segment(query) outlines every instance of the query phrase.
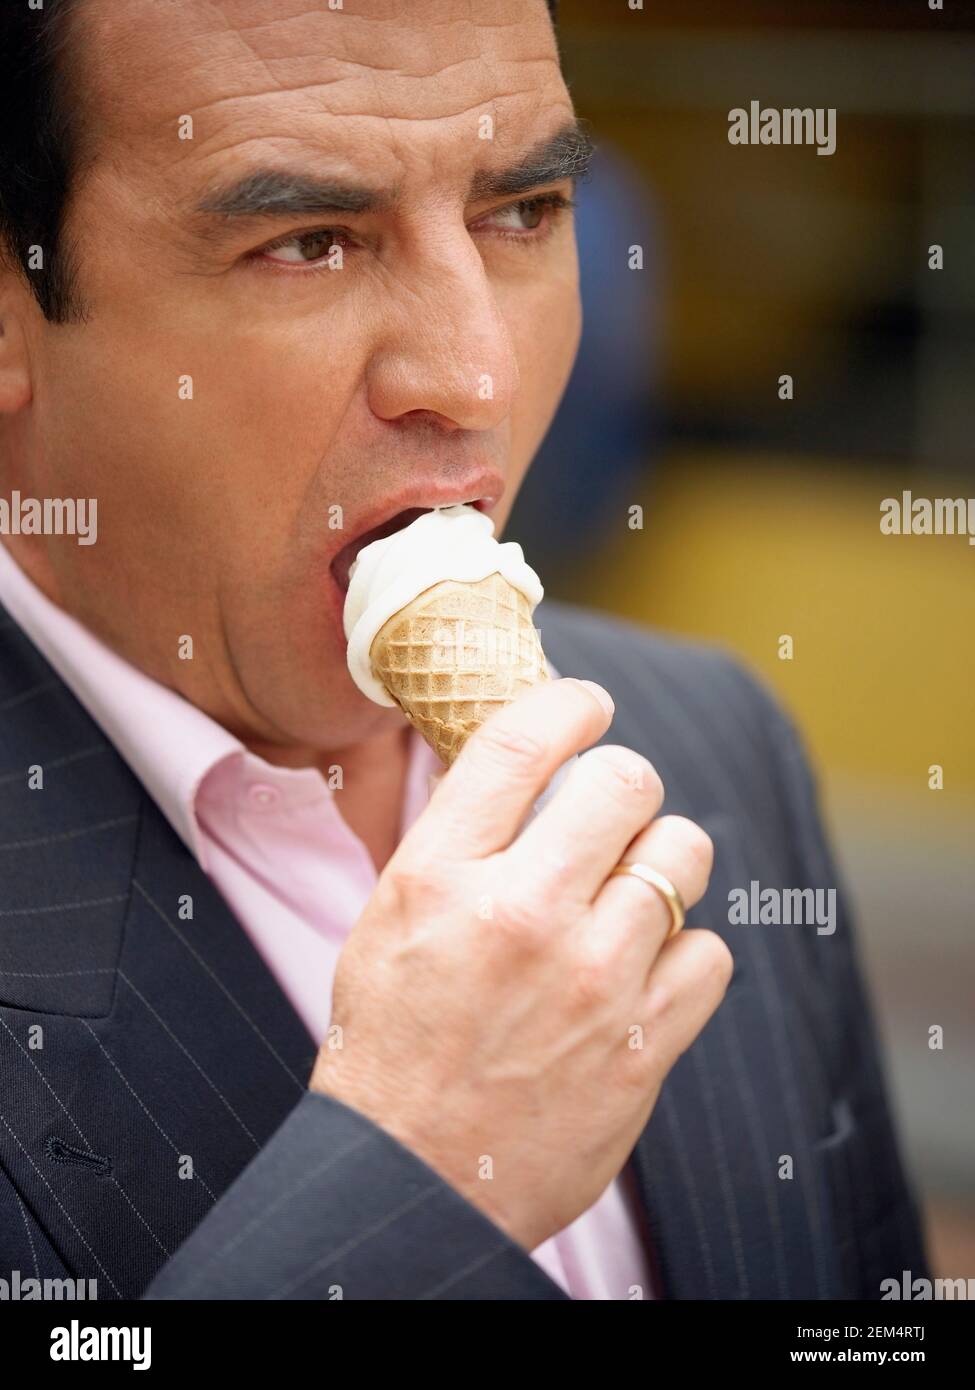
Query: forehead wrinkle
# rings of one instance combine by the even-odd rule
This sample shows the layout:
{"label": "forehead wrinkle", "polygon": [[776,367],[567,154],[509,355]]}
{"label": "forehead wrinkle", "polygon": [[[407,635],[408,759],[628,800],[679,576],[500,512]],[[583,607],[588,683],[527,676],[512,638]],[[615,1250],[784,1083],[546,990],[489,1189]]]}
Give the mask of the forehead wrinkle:
{"label": "forehead wrinkle", "polygon": [[[79,7],[84,30],[73,44],[75,60],[84,63],[83,80],[78,83],[103,132],[113,142],[132,148],[140,131],[148,131],[152,137],[170,138],[178,118],[222,103],[271,96],[291,90],[260,53],[243,44],[216,4],[183,6],[176,3],[141,6],[130,0],[131,10],[99,0],[85,0]],[[341,75],[328,72],[329,54],[321,51],[314,54],[314,80],[301,81],[296,87],[326,87]],[[160,99],[171,98],[174,91],[180,92],[178,109],[159,111]],[[222,18],[222,27],[199,24],[200,13]],[[138,17],[138,30],[131,20]]]}
{"label": "forehead wrinkle", "polygon": [[[532,38],[535,60],[497,50],[490,35],[525,25],[523,19],[509,25],[472,20],[469,13],[443,22],[429,5],[430,17],[424,24],[421,13],[410,10],[402,23],[397,16],[326,12],[305,7],[250,25],[234,25],[235,5],[134,6],[139,23],[138,43],[132,43],[133,25],[105,0],[85,0],[90,40],[84,47],[102,59],[99,85],[106,95],[104,117],[123,116],[128,133],[144,118],[152,127],[167,119],[151,108],[154,97],[174,90],[174,78],[186,91],[171,116],[202,113],[224,101],[328,88],[352,78],[339,106],[358,102],[357,74],[375,87],[376,73],[382,73],[383,114],[415,110],[418,83],[430,78],[447,108],[471,92],[469,64],[478,61],[487,69],[481,102],[493,99],[492,82],[502,79],[505,64],[544,61],[557,70],[554,51]],[[113,80],[111,69],[125,78]],[[178,8],[182,23],[173,23]]]}
{"label": "forehead wrinkle", "polygon": [[[236,149],[263,144],[273,157],[284,153],[289,159],[296,145],[301,158],[318,161],[327,153],[335,164],[348,166],[349,176],[364,159],[372,166],[388,158],[398,169],[416,162],[429,168],[431,162],[451,153],[446,142],[435,142],[436,131],[430,128],[475,119],[484,113],[485,101],[479,98],[465,107],[432,113],[386,114],[366,110],[349,100],[339,103],[333,90],[328,107],[303,103],[299,108],[273,110],[272,134],[267,116],[258,110],[227,110],[216,124],[209,139],[196,138],[168,151],[178,157],[172,164],[200,165]],[[568,95],[563,86],[557,94],[558,100],[540,101],[537,89],[495,93],[495,106],[516,103],[522,108],[497,123],[494,141],[478,141],[474,124],[454,134],[454,149],[491,153],[509,150],[514,160],[520,148],[527,157],[526,139],[522,133],[531,123],[538,127],[540,111],[558,111],[565,125],[575,118]],[[401,125],[414,138],[396,141],[397,151],[382,147],[373,128],[379,123],[391,134]],[[217,104],[225,106],[243,101],[250,107],[251,98],[220,98]],[[345,177],[341,169],[330,168],[329,173]],[[198,112],[190,112],[196,122]]]}
{"label": "forehead wrinkle", "polygon": [[[151,138],[138,151],[139,160],[148,164],[192,164],[232,146],[260,140],[312,143],[316,124],[321,123],[322,137],[332,143],[334,122],[354,120],[360,128],[354,133],[371,144],[366,157],[371,161],[378,156],[375,133],[368,128],[379,121],[392,139],[382,154],[400,165],[419,153],[408,132],[418,136],[429,126],[476,119],[488,111],[496,115],[495,140],[477,143],[487,151],[524,145],[515,131],[524,126],[531,109],[498,120],[498,111],[513,102],[541,109],[542,81],[527,81],[529,74],[519,70],[517,84],[471,96],[467,82],[448,83],[448,92],[438,92],[437,110],[418,111],[415,91],[402,91],[402,83],[412,85],[424,79],[385,76],[382,80],[383,110],[364,109],[364,88],[372,93],[380,82],[375,73],[368,72],[312,82],[295,88],[234,92],[214,97],[199,105],[185,100],[177,110],[152,115]],[[544,60],[558,77],[558,101],[546,101],[545,106],[562,108],[567,119],[572,117],[571,103],[556,65]],[[172,137],[179,118],[189,114],[194,121],[194,140],[176,141]],[[354,160],[363,157],[354,140],[345,142],[343,127],[337,127],[339,153]],[[136,142],[130,117],[119,134],[130,150]],[[519,63],[538,63],[538,59],[522,59]]]}

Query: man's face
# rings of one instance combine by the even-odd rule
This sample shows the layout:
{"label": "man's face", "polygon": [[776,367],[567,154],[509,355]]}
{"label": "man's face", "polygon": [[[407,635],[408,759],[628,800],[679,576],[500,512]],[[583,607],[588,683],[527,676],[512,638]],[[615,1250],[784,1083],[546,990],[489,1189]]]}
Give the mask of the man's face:
{"label": "man's face", "polygon": [[[518,167],[574,118],[543,0],[496,0],[474,6],[450,0],[348,0],[337,10],[323,0],[125,0],[82,0],[73,36],[91,164],[83,167],[68,210],[66,234],[75,243],[87,323],[52,326],[26,308],[33,391],[5,460],[7,486],[30,496],[98,498],[98,543],[79,547],[67,536],[20,541],[16,556],[47,592],[128,658],[252,741],[330,750],[374,735],[402,718],[365,700],[347,676],[341,614],[348,543],[405,510],[490,497],[498,533],[562,393],[578,344],[580,317],[572,213],[523,200],[572,192],[571,178],[559,174],[513,193],[483,180]],[[290,176],[291,189],[252,178],[220,212],[204,212],[258,171]],[[294,212],[245,216],[247,206],[271,194]],[[310,204],[298,183],[339,184],[337,212],[326,189]],[[178,657],[183,635],[193,637],[193,660]]]}

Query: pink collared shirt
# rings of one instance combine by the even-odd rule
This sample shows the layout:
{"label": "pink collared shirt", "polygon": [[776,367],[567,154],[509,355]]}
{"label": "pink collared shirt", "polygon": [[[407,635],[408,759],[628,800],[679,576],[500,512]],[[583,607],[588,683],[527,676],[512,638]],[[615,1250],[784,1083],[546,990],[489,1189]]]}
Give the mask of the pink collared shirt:
{"label": "pink collared shirt", "polygon": [[[340,811],[340,796],[317,769],[286,769],[264,761],[198,708],[133,667],[40,593],[0,543],[0,600],[108,737],[215,884],[317,1043],[324,1038],[330,1021],[332,980],[340,949],[376,886],[377,872],[365,845],[346,823]],[[653,1298],[653,1286],[629,1192],[618,1178],[594,1205],[568,1227],[532,1251],[532,1257],[573,1299]],[[429,796],[429,776],[441,764],[413,730],[400,829],[401,836],[423,809]]]}

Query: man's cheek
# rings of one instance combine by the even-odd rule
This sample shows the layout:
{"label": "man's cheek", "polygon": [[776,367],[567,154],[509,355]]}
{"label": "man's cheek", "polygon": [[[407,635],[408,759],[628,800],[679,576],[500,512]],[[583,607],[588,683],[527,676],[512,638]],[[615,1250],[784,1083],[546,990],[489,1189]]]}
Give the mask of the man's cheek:
{"label": "man's cheek", "polygon": [[573,303],[560,299],[552,303],[547,313],[536,322],[525,326],[517,349],[520,367],[520,388],[517,408],[526,412],[529,418],[547,417],[554,412],[576,356],[581,329],[580,316]]}
{"label": "man's cheek", "polygon": [[271,341],[227,361],[214,381],[215,410],[229,438],[240,448],[246,441],[276,461],[279,468],[294,458],[321,456],[333,439],[353,397],[362,372],[361,355],[355,349],[357,345],[335,334],[302,331],[301,340],[283,352]]}

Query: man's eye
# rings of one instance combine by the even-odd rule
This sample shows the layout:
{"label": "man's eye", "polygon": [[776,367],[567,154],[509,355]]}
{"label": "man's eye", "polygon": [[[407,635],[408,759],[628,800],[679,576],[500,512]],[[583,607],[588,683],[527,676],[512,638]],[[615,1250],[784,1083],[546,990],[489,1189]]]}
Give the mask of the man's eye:
{"label": "man's eye", "polygon": [[333,247],[342,245],[345,234],[339,229],[325,228],[294,235],[262,248],[257,255],[274,263],[292,265],[307,265],[326,258]]}
{"label": "man's eye", "polygon": [[[532,234],[543,234],[562,211],[574,206],[573,200],[559,193],[550,193],[522,200],[497,210],[480,219],[474,226],[490,228],[503,236],[532,240]],[[327,262],[334,248],[344,248],[353,245],[346,230],[339,228],[317,228],[282,238],[251,253],[253,258],[278,266],[315,267]]]}
{"label": "man's eye", "polygon": [[523,200],[497,210],[481,220],[479,226],[490,224],[502,232],[517,235],[538,231],[547,223],[552,221],[561,212],[574,206],[573,200],[559,193],[552,193]]}

